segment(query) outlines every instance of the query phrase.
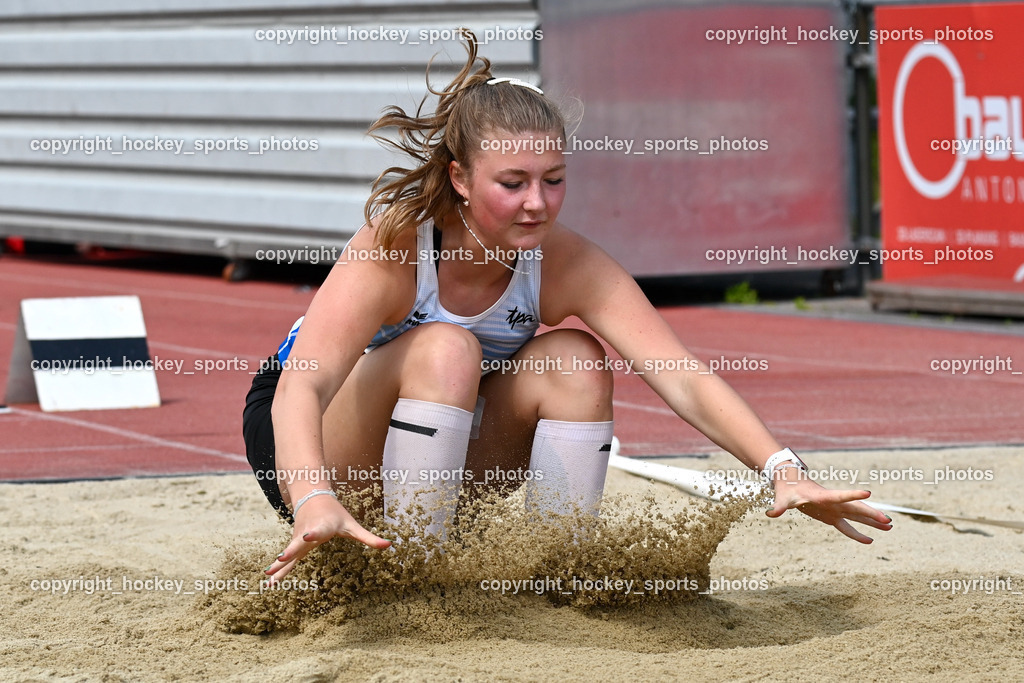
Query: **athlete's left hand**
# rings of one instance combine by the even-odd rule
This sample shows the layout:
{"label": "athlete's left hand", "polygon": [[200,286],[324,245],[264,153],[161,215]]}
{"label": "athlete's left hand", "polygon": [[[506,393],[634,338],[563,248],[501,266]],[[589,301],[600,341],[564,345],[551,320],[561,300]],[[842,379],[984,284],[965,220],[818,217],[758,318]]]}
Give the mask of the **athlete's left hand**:
{"label": "athlete's left hand", "polygon": [[863,524],[885,531],[892,529],[892,519],[882,512],[860,502],[870,496],[870,492],[865,490],[829,490],[804,476],[797,476],[797,470],[790,468],[782,471],[786,474],[774,480],[775,500],[774,507],[765,513],[771,518],[781,517],[788,509],[796,509],[817,520],[834,527],[848,537],[861,543],[870,544],[873,539],[861,533],[851,525],[851,521]]}

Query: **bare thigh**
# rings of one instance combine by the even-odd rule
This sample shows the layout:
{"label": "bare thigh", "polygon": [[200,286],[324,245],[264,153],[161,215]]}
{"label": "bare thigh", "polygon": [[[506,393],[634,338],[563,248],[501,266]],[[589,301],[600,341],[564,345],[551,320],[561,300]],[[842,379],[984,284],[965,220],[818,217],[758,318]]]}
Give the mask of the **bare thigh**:
{"label": "bare thigh", "polygon": [[363,488],[374,482],[362,472],[379,471],[391,415],[399,398],[408,398],[449,405],[473,411],[479,386],[481,356],[479,344],[471,333],[459,327],[442,323],[432,323],[414,328],[360,358],[324,415],[323,430],[325,465],[335,469],[337,480],[354,488]]}
{"label": "bare thigh", "polygon": [[[439,403],[473,411],[479,395],[485,402],[479,437],[470,441],[466,467],[482,484],[487,470],[526,470],[537,420],[600,421],[612,419],[612,375],[604,371],[579,371],[566,374],[556,371],[503,373],[493,372],[481,378],[481,349],[473,335],[460,327],[443,323],[433,323],[417,327],[361,357],[323,416],[324,459],[327,468],[333,470],[336,484],[359,490],[372,485],[381,466],[391,414],[399,397]],[[512,358],[519,361],[534,358],[562,359],[563,368],[572,368],[572,358],[603,358],[603,348],[592,336],[576,330],[554,330],[531,339]]]}
{"label": "bare thigh", "polygon": [[555,330],[536,336],[525,344],[510,360],[532,362],[517,372],[491,372],[481,380],[480,393],[485,402],[479,438],[470,442],[466,468],[473,472],[475,485],[491,484],[493,488],[514,488],[529,464],[534,434],[539,419],[579,422],[607,421],[612,419],[612,399],[613,385],[611,373],[601,370],[571,371],[573,359],[595,359],[604,357],[603,347],[589,334],[576,330]]}

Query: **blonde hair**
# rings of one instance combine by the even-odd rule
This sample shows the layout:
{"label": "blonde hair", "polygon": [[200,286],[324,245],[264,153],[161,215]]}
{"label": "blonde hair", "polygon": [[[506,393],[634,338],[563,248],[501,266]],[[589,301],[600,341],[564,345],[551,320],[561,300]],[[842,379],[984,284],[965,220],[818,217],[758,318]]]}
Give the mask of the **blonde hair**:
{"label": "blonde hair", "polygon": [[[501,131],[516,135],[533,132],[557,133],[565,140],[565,119],[555,104],[545,96],[529,88],[507,82],[488,85],[487,81],[492,79],[490,60],[478,56],[476,36],[467,29],[459,29],[466,39],[467,61],[452,81],[443,90],[434,90],[429,83],[429,63],[427,69],[427,87],[429,92],[440,97],[433,115],[422,113],[429,96],[423,98],[413,116],[393,104],[368,128],[368,134],[384,145],[409,155],[418,163],[415,168],[389,167],[378,176],[363,210],[367,224],[377,215],[376,241],[383,249],[390,249],[400,234],[419,225],[428,218],[438,219],[451,213],[462,199],[451,184],[448,167],[454,159],[469,170],[474,151],[480,149],[482,140]],[[397,141],[376,133],[389,127],[397,130]]]}

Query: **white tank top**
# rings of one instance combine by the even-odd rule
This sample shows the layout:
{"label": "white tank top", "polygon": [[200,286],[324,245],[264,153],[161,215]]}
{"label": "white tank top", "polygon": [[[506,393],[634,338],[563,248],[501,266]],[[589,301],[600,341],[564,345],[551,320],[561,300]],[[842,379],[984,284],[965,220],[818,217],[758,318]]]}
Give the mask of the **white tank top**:
{"label": "white tank top", "polygon": [[[539,301],[542,251],[538,248],[522,252],[515,265],[511,280],[500,298],[485,311],[473,316],[459,316],[444,309],[439,300],[436,258],[440,249],[440,231],[435,232],[433,219],[419,225],[417,232],[417,288],[415,301],[409,313],[401,323],[382,326],[364,351],[368,352],[416,326],[429,322],[445,322],[458,325],[472,332],[481,345],[484,360],[502,360],[510,357],[534,335],[540,323],[540,305]],[[279,360],[286,361],[303,318],[299,318],[278,350]]]}

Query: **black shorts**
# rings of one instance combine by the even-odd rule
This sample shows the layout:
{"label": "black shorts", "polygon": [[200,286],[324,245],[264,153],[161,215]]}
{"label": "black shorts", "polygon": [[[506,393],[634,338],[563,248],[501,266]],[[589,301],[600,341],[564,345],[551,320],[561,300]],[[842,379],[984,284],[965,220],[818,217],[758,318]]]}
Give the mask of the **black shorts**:
{"label": "black shorts", "polygon": [[248,460],[267,499],[283,519],[291,524],[294,520],[281,495],[276,476],[276,463],[274,434],[271,413],[271,409],[276,389],[281,373],[281,363],[276,353],[263,363],[254,378],[246,398],[242,422],[242,431]]}

